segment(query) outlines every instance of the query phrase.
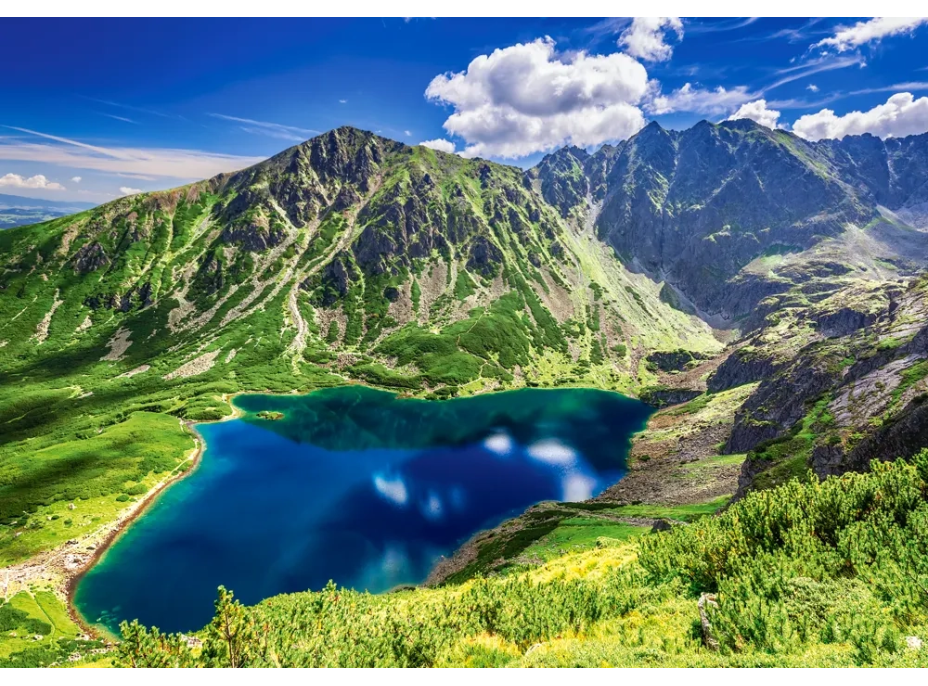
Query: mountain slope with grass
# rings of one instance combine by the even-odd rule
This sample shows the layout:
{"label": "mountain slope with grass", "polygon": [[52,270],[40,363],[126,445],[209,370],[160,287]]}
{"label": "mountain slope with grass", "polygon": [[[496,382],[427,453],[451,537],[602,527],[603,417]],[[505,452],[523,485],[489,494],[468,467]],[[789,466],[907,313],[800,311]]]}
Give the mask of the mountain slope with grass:
{"label": "mountain slope with grass", "polygon": [[[241,391],[304,392],[320,387],[361,382],[423,397],[438,398],[504,388],[577,384],[635,392],[655,379],[643,358],[651,351],[684,347],[710,355],[723,348],[707,324],[660,301],[660,286],[625,269],[595,237],[579,235],[525,180],[518,169],[404,145],[344,127],[298,145],[255,167],[173,190],[127,197],[74,216],[0,233],[0,424],[0,560],[9,565],[112,519],[119,506],[174,469],[195,444],[180,420],[216,420],[231,413],[228,396]],[[69,516],[65,508],[78,498],[95,500]]]}

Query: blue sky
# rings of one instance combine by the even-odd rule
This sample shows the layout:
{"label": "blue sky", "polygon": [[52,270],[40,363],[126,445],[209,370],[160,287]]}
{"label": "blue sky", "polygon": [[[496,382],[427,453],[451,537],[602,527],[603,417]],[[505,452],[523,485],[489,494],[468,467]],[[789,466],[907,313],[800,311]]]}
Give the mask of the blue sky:
{"label": "blue sky", "polygon": [[921,20],[693,19],[547,19],[481,20],[396,18],[337,20],[95,20],[4,20],[0,25],[0,57],[6,65],[0,87],[0,192],[53,199],[101,202],[135,191],[167,188],[248,165],[323,131],[348,123],[412,145],[427,141],[434,147],[526,166],[567,142],[589,148],[628,137],[652,119],[671,129],[740,115],[814,139],[870,132],[886,138],[928,131],[928,23]]}

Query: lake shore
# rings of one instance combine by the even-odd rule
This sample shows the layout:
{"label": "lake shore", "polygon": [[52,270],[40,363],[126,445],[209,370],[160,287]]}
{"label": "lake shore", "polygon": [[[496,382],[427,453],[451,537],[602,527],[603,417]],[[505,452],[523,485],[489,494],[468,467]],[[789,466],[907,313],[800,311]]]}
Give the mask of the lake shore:
{"label": "lake shore", "polygon": [[194,447],[188,456],[173,470],[160,480],[141,498],[126,508],[112,521],[86,535],[68,541],[22,562],[3,569],[4,591],[9,596],[32,585],[40,585],[50,588],[64,603],[71,618],[86,634],[106,639],[111,637],[103,634],[100,629],[84,618],[74,603],[74,595],[79,581],[102,557],[109,548],[128,527],[147,510],[168,487],[192,473],[199,464],[206,447],[205,441],[193,422],[179,420],[184,428],[193,434]]}
{"label": "lake shore", "polygon": [[[108,550],[138,517],[142,516],[168,487],[193,472],[199,464],[207,445],[202,435],[195,427],[200,424],[213,424],[240,418],[246,413],[233,403],[236,397],[242,395],[260,395],[287,396],[295,394],[246,391],[224,395],[221,399],[230,405],[232,411],[230,415],[214,421],[182,421],[183,426],[194,435],[195,446],[191,454],[173,471],[154,486],[140,499],[122,512],[114,521],[79,539],[75,539],[6,569],[8,588],[11,575],[14,582],[23,585],[37,581],[50,586],[65,603],[70,616],[87,634],[107,639],[117,638],[90,622],[82,615],[75,602],[75,594],[80,581],[103,557]],[[400,397],[404,395],[389,389],[378,389],[393,393]],[[590,390],[603,390],[592,386]],[[538,390],[559,390],[555,389],[533,389]]]}

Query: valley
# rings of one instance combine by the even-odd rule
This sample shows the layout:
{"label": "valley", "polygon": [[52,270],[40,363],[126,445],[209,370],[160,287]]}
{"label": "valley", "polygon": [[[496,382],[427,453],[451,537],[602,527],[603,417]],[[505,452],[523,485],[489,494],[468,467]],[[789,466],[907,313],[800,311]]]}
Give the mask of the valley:
{"label": "valley", "polygon": [[[254,609],[221,602],[250,632],[261,622],[274,627],[263,643],[250,633],[250,664],[365,666],[377,654],[389,665],[526,664],[908,664],[925,658],[900,646],[925,627],[917,581],[928,572],[918,533],[924,525],[925,398],[928,394],[928,234],[922,209],[928,174],[928,134],[884,141],[868,135],[813,143],[739,119],[670,132],[653,123],[617,147],[559,149],[528,171],[395,142],[348,126],[329,131],[250,168],[173,190],[135,195],[78,214],[0,233],[0,578],[10,630],[20,634],[37,614],[12,615],[26,594],[49,593],[64,613],[66,581],[96,558],[106,535],[125,523],[171,480],[191,469],[202,446],[189,426],[200,422],[203,436],[257,424],[280,440],[364,452],[430,434],[423,417],[448,441],[458,426],[479,444],[501,418],[440,421],[447,409],[521,394],[618,392],[656,409],[640,433],[644,413],[609,437],[615,477],[576,498],[555,489],[535,491],[445,539],[426,587],[372,596],[333,588],[273,597],[325,584],[304,579],[259,593],[229,585]],[[344,414],[310,414],[293,436],[295,397],[375,393],[423,408],[416,423],[391,425],[362,410],[347,447],[329,444]],[[123,626],[124,644],[103,659],[193,664],[214,654],[178,638],[159,653],[147,629]],[[100,641],[61,644],[51,632],[30,644],[0,638],[0,660],[100,660]],[[718,655],[693,628],[703,593],[717,594]],[[754,602],[748,590],[763,561],[779,565],[778,590]],[[739,618],[749,607],[788,618],[756,635]],[[356,612],[370,618],[363,649],[329,653],[318,648],[363,640],[349,629]],[[803,550],[785,521],[818,531],[815,549]],[[166,490],[150,513],[184,494],[200,473]],[[811,624],[794,625],[813,595],[826,598]],[[110,551],[115,553],[145,531],[139,522]],[[847,548],[850,535],[873,542],[868,552]],[[396,584],[424,582],[429,562]],[[903,589],[895,602],[884,591],[895,582]],[[453,541],[474,537],[452,555]],[[301,648],[286,648],[295,631]]]}

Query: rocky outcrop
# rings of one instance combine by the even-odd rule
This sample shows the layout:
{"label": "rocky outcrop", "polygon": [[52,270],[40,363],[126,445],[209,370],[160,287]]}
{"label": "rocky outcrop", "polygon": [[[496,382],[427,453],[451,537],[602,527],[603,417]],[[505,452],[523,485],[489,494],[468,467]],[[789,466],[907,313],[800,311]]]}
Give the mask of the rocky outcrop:
{"label": "rocky outcrop", "polygon": [[98,241],[93,241],[84,245],[76,252],[72,258],[73,269],[80,274],[88,274],[108,265],[110,261],[103,246]]}
{"label": "rocky outcrop", "polygon": [[767,351],[748,344],[732,352],[728,357],[707,380],[707,387],[710,392],[718,392],[746,384],[770,378],[782,365]]}
{"label": "rocky outcrop", "polygon": [[498,273],[503,254],[491,241],[481,235],[472,243],[469,253],[469,258],[466,265],[468,270],[482,275],[490,279]]}
{"label": "rocky outcrop", "polygon": [[653,386],[642,389],[639,394],[639,399],[643,402],[653,407],[658,408],[689,402],[691,400],[702,395],[702,391],[683,388],[676,388],[665,386]]}
{"label": "rocky outcrop", "polygon": [[902,410],[883,424],[878,430],[865,438],[846,454],[842,451],[816,451],[812,460],[812,468],[821,476],[843,473],[849,471],[865,471],[873,460],[885,461],[912,457],[920,450],[928,447],[928,394],[923,394],[917,396]]}
{"label": "rocky outcrop", "polygon": [[725,449],[727,453],[743,453],[752,450],[762,442],[780,437],[808,413],[807,404],[835,386],[836,373],[825,364],[808,356],[801,356],[786,369],[762,382],[754,393],[736,413],[734,425]]}
{"label": "rocky outcrop", "polygon": [[693,364],[699,361],[709,359],[710,356],[698,352],[694,352],[682,349],[678,349],[673,351],[660,351],[649,354],[645,359],[654,368],[664,372],[684,371]]}
{"label": "rocky outcrop", "polygon": [[225,243],[239,246],[252,252],[263,251],[282,243],[286,237],[284,232],[279,229],[269,229],[256,224],[240,225],[227,227],[221,234],[220,239]]}

